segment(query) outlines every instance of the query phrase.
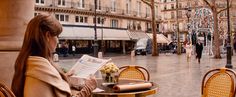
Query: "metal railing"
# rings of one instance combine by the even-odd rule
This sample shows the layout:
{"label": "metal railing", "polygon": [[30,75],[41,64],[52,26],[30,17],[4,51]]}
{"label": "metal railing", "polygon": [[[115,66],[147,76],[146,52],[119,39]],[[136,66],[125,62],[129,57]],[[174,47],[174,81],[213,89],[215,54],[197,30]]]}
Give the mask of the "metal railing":
{"label": "metal railing", "polygon": [[[137,11],[131,10],[127,10],[120,8],[115,8],[104,6],[99,6],[98,4],[97,8],[97,12],[107,13],[111,13],[117,15],[133,16],[136,17],[145,18],[150,17],[150,13],[148,17],[146,13],[139,12],[139,14]],[[58,1],[57,3],[56,1],[52,0],[51,4],[49,4],[45,5],[47,4],[39,5],[36,6],[40,7],[45,7],[60,8],[62,7],[66,9],[66,8],[71,9],[76,9],[80,10],[89,11],[93,12],[95,8],[95,5],[93,4],[89,4],[83,3],[85,4],[81,4],[74,2],[66,2],[64,3],[64,2],[60,4],[64,4],[66,5],[58,5]]]}

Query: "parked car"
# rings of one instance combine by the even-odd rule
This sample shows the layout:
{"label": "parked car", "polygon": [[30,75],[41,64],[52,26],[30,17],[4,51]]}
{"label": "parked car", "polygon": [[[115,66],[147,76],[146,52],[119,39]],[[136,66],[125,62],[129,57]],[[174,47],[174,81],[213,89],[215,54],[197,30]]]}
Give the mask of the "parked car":
{"label": "parked car", "polygon": [[147,38],[142,38],[140,39],[136,42],[134,50],[135,50],[135,55],[146,55],[147,53],[151,53],[151,39]]}

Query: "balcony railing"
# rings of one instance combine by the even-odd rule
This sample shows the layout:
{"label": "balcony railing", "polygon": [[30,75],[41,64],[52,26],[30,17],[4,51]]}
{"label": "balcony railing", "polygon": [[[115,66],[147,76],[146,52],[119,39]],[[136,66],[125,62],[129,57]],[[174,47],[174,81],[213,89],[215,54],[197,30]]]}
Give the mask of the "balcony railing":
{"label": "balcony railing", "polygon": [[[134,17],[147,18],[149,17],[144,13],[139,12],[139,14],[137,11],[131,10],[127,10],[118,8],[114,8],[105,6],[97,6],[97,12],[108,13],[108,14],[111,13],[109,14],[122,15]],[[66,9],[66,8],[70,9],[74,9],[86,11],[93,12],[95,8],[95,5],[93,4],[81,4],[73,2],[65,2],[65,5],[58,5],[58,2],[52,2],[51,4],[45,5],[47,4],[41,5],[37,5],[37,7],[46,7],[59,8],[59,7],[61,8],[62,7]],[[150,18],[150,15],[149,16]]]}

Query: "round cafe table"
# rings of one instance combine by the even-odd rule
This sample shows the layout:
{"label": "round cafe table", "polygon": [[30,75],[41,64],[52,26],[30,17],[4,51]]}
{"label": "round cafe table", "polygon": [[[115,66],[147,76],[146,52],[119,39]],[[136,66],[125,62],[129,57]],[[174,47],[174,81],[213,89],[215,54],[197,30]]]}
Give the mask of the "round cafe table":
{"label": "round cafe table", "polygon": [[[115,92],[112,88],[112,86],[103,86],[102,83],[103,83],[102,79],[97,79],[98,84],[98,88],[99,88],[105,91],[99,92],[94,92],[92,93],[92,97],[145,97],[149,95],[151,95],[157,93],[157,91],[158,87],[156,83],[153,83],[153,85],[150,89],[142,90],[133,91],[125,92]],[[126,79],[119,79],[118,84],[132,83],[139,82],[146,82],[142,80]]]}

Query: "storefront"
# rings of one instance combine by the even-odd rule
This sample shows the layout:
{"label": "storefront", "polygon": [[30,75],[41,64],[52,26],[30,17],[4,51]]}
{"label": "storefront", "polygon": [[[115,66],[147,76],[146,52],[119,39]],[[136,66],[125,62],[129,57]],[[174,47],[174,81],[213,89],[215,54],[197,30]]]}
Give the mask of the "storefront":
{"label": "storefront", "polygon": [[[59,46],[66,43],[67,45],[68,43],[68,53],[71,53],[72,47],[74,44],[76,48],[76,53],[81,54],[83,54],[92,53],[93,51],[92,45],[94,41],[94,28],[90,27],[70,27],[64,26],[63,28],[63,32],[60,34],[59,39],[60,42],[59,43],[58,49],[61,49],[62,46]],[[126,45],[126,41],[128,44],[130,40],[130,38],[126,29],[119,29],[97,28],[97,38],[99,47],[99,51],[109,52],[126,53],[127,51],[127,49],[129,45]]]}

